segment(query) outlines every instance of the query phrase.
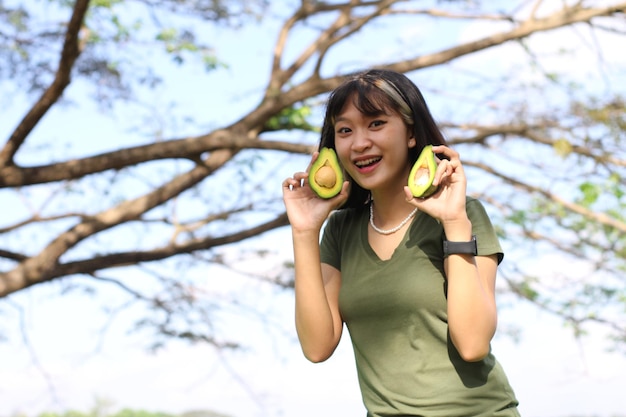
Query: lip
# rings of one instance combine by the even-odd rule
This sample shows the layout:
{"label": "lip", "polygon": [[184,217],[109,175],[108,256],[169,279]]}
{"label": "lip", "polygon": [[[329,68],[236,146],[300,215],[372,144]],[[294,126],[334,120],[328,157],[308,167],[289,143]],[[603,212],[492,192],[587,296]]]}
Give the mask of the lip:
{"label": "lip", "polygon": [[[382,157],[379,155],[364,155],[353,159],[353,164],[355,168],[359,173],[364,174],[371,172],[376,169],[376,168],[380,163],[382,161]],[[367,161],[370,160],[378,160],[373,164],[361,167],[356,164],[360,162]]]}

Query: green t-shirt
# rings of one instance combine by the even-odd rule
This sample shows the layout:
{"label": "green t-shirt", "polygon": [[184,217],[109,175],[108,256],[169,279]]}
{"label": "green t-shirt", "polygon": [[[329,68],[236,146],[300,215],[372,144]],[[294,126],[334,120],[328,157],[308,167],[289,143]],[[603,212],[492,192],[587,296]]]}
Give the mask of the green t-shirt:
{"label": "green t-shirt", "polygon": [[[443,228],[436,220],[424,213],[418,212],[404,238],[389,260],[381,260],[369,245],[367,237],[368,223],[368,209],[342,209],[331,215],[324,230],[321,246],[321,261],[341,270],[341,286],[339,298],[340,311],[349,331],[353,346],[361,392],[369,417],[396,416],[462,417],[479,416],[518,416],[516,398],[501,367],[491,353],[481,361],[472,363],[463,361],[449,338],[447,322],[446,291],[442,250]],[[481,203],[477,199],[467,198],[467,211],[478,242],[478,255],[497,255],[502,260],[502,250],[490,221]]]}

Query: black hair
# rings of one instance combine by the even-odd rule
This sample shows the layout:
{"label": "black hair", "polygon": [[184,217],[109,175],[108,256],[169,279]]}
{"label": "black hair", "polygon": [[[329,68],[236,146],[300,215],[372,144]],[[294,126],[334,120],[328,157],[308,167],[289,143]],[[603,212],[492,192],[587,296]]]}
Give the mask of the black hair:
{"label": "black hair", "polygon": [[[344,109],[348,100],[352,100],[356,108],[365,115],[372,116],[392,111],[400,115],[411,132],[416,142],[416,146],[408,149],[409,164],[413,165],[424,147],[428,145],[446,145],[446,140],[431,114],[420,89],[408,78],[404,74],[388,70],[376,69],[371,69],[351,77],[333,91],[328,98],[319,146],[319,149],[326,147],[335,149],[335,119]],[[346,176],[351,182],[349,197],[346,202],[341,208],[351,208],[360,207],[369,202],[371,193]]]}

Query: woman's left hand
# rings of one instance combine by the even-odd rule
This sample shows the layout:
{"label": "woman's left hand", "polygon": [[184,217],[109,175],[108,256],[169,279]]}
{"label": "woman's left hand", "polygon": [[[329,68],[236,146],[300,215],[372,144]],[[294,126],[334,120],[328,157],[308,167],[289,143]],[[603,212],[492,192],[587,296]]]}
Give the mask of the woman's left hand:
{"label": "woman's left hand", "polygon": [[444,155],[449,159],[438,159],[438,165],[435,174],[433,185],[438,186],[438,189],[435,194],[425,199],[413,197],[408,185],[404,187],[406,198],[409,203],[443,223],[453,223],[459,221],[463,221],[467,219],[466,208],[466,177],[459,157],[459,153],[446,146],[441,145],[439,146],[433,146],[433,152],[440,155]]}

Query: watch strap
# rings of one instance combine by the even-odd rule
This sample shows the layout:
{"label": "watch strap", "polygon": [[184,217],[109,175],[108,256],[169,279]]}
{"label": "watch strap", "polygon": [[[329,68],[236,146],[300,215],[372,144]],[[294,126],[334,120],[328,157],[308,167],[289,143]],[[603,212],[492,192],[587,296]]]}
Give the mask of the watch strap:
{"label": "watch strap", "polygon": [[476,236],[472,234],[472,240],[465,242],[459,242],[449,241],[444,238],[443,243],[443,252],[444,258],[448,257],[451,254],[470,254],[476,256],[477,254],[477,243]]}

